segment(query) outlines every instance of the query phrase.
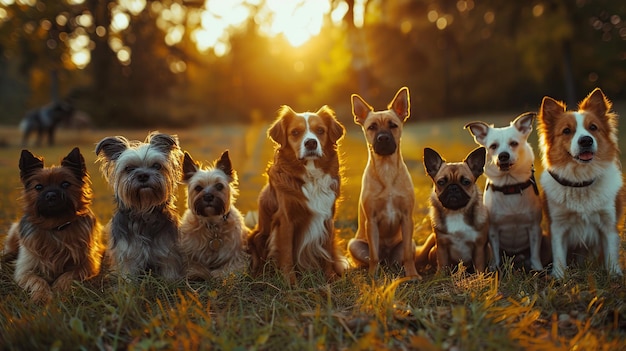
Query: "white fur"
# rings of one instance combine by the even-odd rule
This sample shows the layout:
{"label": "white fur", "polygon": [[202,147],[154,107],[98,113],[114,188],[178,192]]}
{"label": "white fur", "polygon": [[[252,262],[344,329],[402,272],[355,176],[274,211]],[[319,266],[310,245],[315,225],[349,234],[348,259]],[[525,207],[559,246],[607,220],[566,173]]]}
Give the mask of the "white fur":
{"label": "white fur", "polygon": [[595,153],[597,150],[597,142],[593,135],[589,133],[585,127],[584,129],[584,115],[579,112],[575,112],[574,115],[577,125],[576,130],[572,138],[570,148],[570,154],[575,157],[580,154],[580,147],[579,143],[580,138],[587,136],[592,138],[593,142],[592,149],[591,151]]}
{"label": "white fur", "polygon": [[[322,170],[315,167],[314,161],[310,160],[306,165],[305,183],[302,187],[302,191],[307,199],[307,204],[312,213],[311,220],[309,226],[303,235],[304,242],[300,247],[297,257],[301,257],[304,252],[320,252],[325,260],[331,261],[331,254],[325,250],[323,244],[324,238],[328,237],[329,233],[326,233],[325,222],[332,219],[332,209],[337,196],[333,190],[337,185],[337,181],[328,174],[324,174]],[[311,244],[318,248],[314,250],[307,249]]]}
{"label": "white fur", "polygon": [[450,253],[451,257],[457,260],[465,262],[472,262],[473,252],[473,247],[467,244],[468,242],[475,243],[481,234],[471,226],[466,223],[464,219],[464,214],[460,213],[456,213],[445,216],[445,224],[450,241],[451,239],[450,248]]}
{"label": "white fur", "polygon": [[316,141],[317,147],[314,153],[313,157],[315,158],[324,156],[323,155],[321,143],[316,134],[312,132],[309,123],[309,118],[315,114],[309,113],[298,114],[304,118],[306,126],[306,130],[303,136],[300,144],[299,153],[299,158],[302,159],[312,156],[308,155],[308,151],[305,145],[307,141],[312,139]]}

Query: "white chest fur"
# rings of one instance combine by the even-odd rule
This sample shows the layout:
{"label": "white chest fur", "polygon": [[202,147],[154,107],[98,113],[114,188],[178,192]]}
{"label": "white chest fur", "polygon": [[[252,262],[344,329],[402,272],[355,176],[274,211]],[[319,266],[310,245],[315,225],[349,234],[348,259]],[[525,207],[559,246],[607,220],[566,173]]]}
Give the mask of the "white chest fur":
{"label": "white chest fur", "polygon": [[479,232],[465,222],[463,214],[457,213],[459,214],[451,214],[445,217],[445,226],[447,230],[446,236],[450,242],[450,252],[451,258],[458,261],[471,262],[472,260],[473,243],[479,238]]}

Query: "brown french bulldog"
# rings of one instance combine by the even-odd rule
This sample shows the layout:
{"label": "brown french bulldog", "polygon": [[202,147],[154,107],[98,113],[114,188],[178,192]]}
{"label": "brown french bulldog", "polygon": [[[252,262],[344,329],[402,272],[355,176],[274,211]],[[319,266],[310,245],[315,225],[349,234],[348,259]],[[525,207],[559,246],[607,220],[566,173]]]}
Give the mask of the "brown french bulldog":
{"label": "brown french bulldog", "polygon": [[[454,268],[460,261],[469,268],[473,267],[476,272],[485,270],[487,258],[488,227],[488,216],[487,211],[482,201],[482,195],[476,183],[477,178],[483,173],[486,155],[485,147],[479,147],[472,151],[463,162],[447,163],[434,149],[424,148],[424,162],[425,170],[432,180],[434,184],[430,199],[430,216],[433,232],[418,252],[417,257],[429,257],[430,263],[436,258],[438,271],[447,267]],[[422,262],[416,262],[419,266]]]}

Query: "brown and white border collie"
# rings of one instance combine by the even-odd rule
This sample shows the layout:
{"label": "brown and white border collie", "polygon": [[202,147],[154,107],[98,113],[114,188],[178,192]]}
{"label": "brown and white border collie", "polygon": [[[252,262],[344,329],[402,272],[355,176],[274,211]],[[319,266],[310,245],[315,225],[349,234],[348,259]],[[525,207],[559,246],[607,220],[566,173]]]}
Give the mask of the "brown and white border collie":
{"label": "brown and white border collie", "polygon": [[259,208],[258,223],[249,238],[248,243],[251,255],[251,273],[257,275],[263,271],[266,262],[273,261],[290,284],[296,283],[296,272],[322,270],[328,280],[341,275],[348,264],[336,245],[334,224],[335,204],[340,194],[340,163],[336,144],[344,135],[345,129],[336,119],[334,111],[325,105],[316,112],[295,113],[289,106],[283,106],[280,110],[277,118],[268,131],[268,135],[276,144],[274,160],[267,169],[268,182],[259,195]]}
{"label": "brown and white border collie", "polygon": [[579,105],[578,111],[567,111],[565,104],[544,96],[538,117],[538,129],[544,169],[540,179],[544,194],[544,206],[549,223],[553,260],[552,276],[560,279],[564,277],[568,259],[575,253],[603,258],[605,267],[611,274],[622,275],[619,260],[620,239],[617,224],[623,212],[622,193],[623,184],[617,137],[617,115],[611,111],[611,104],[600,89],[596,88]]}

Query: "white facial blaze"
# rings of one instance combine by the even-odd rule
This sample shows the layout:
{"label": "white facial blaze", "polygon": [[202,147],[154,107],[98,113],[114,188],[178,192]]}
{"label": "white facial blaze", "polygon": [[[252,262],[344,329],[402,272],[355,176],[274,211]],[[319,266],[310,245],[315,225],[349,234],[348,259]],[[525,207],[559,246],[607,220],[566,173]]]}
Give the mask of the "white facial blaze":
{"label": "white facial blaze", "polygon": [[584,115],[578,112],[574,112],[574,116],[576,120],[576,130],[574,135],[572,138],[570,146],[570,151],[571,155],[575,157],[580,154],[580,147],[579,142],[580,138],[587,136],[591,137],[593,143],[591,151],[595,153],[596,152],[597,144],[596,139],[589,132],[585,127],[584,123],[585,117]]}
{"label": "white facial blaze", "polygon": [[[309,113],[304,113],[300,115],[304,118],[306,126],[306,130],[301,141],[299,153],[299,158],[303,159],[305,158],[312,157],[316,158],[322,156],[322,152],[320,140],[318,138],[316,134],[311,131],[311,128],[309,122],[309,118],[313,115]],[[316,150],[308,150],[306,147],[306,142],[313,139],[316,143]]]}

